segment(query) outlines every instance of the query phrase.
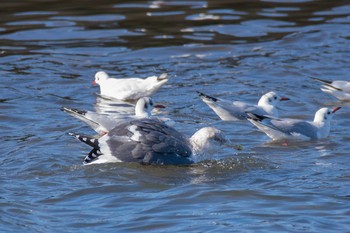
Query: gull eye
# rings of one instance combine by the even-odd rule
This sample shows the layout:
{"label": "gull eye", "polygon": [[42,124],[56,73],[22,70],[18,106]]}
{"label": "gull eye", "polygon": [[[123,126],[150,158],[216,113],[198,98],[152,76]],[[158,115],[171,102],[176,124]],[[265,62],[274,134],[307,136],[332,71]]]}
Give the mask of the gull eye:
{"label": "gull eye", "polygon": [[328,111],[327,114],[330,115],[331,113],[332,112]]}
{"label": "gull eye", "polygon": [[277,100],[277,96],[274,96],[274,99]]}

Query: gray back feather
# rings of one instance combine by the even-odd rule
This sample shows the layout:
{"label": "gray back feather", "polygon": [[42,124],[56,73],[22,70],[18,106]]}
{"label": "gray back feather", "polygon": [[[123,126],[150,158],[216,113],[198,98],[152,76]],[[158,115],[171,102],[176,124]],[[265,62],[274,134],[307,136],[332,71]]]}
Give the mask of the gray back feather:
{"label": "gray back feather", "polygon": [[[139,119],[123,123],[110,130],[108,134],[110,138],[106,141],[111,153],[119,159],[126,162],[139,162],[145,164],[189,164],[193,162],[190,158],[192,151],[188,141],[183,135],[174,129],[159,121],[154,119]],[[134,131],[130,130],[130,126],[134,128]],[[137,137],[136,141],[133,136]]]}
{"label": "gray back feather", "polygon": [[[304,135],[312,139],[316,139],[317,137],[317,132],[316,127],[309,122],[300,120],[290,119],[285,119],[281,120],[277,119],[271,119],[271,124],[273,127],[282,131],[289,135],[291,135],[295,134],[295,133]],[[286,122],[290,123],[292,124],[286,124]]]}

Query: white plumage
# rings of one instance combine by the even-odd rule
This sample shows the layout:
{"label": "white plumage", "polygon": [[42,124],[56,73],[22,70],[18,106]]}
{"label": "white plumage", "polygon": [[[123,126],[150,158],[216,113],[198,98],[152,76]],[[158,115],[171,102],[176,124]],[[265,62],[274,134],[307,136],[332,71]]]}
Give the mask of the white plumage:
{"label": "white plumage", "polygon": [[95,79],[94,84],[98,84],[100,87],[100,93],[102,97],[112,98],[125,101],[135,101],[143,97],[151,96],[163,85],[168,81],[168,74],[164,73],[159,76],[151,76],[147,78],[143,79],[139,78],[111,78],[105,71],[100,71],[95,74]]}
{"label": "white plumage", "polygon": [[289,139],[319,139],[328,137],[330,130],[330,123],[332,119],[334,113],[340,109],[339,107],[333,109],[325,108],[319,109],[315,114],[314,121],[306,121],[297,119],[285,118],[272,118],[270,117],[257,115],[252,113],[248,113],[248,120],[259,129],[265,133],[269,137],[274,140]]}
{"label": "white plumage", "polygon": [[289,100],[289,98],[284,97],[280,97],[277,93],[273,92],[269,92],[263,95],[260,99],[257,105],[253,104],[246,103],[241,101],[231,101],[217,98],[209,96],[203,93],[199,92],[199,95],[204,102],[224,121],[230,121],[245,120],[247,116],[246,112],[251,112],[255,114],[262,115],[267,115],[275,117],[278,117],[279,115],[277,107],[281,101]]}
{"label": "white plumage", "polygon": [[323,83],[321,90],[326,93],[333,95],[336,98],[342,101],[350,101],[350,82],[348,81],[336,80],[338,81],[330,81],[322,79],[316,78],[312,78]]}
{"label": "white plumage", "polygon": [[61,110],[82,121],[89,125],[91,128],[101,135],[106,133],[117,125],[125,121],[133,119],[148,118],[152,118],[157,119],[164,122],[169,125],[174,125],[175,123],[172,119],[155,116],[151,113],[154,107],[154,103],[150,97],[143,97],[138,100],[135,107],[135,114],[133,115],[120,114],[116,113],[110,114],[103,114],[90,111],[85,111],[64,107],[61,108]]}

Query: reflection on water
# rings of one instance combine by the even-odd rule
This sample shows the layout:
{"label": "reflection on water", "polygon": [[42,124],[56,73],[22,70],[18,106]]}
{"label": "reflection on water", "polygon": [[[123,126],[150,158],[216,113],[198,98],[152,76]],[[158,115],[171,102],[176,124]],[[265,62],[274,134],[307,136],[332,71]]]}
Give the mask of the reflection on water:
{"label": "reflection on water", "polygon": [[98,95],[95,102],[94,107],[96,112],[102,114],[108,114],[112,115],[115,113],[120,114],[124,114],[135,115],[135,106],[131,103],[129,103],[115,99],[106,98],[100,95]]}
{"label": "reflection on water", "polygon": [[[308,76],[332,80],[347,79],[349,72],[350,4],[344,0],[326,1],[296,0],[280,1],[270,0],[228,1],[119,1],[103,0],[98,2],[49,0],[43,1],[0,1],[3,11],[0,20],[0,123],[1,135],[0,180],[2,187],[0,198],[0,232],[53,232],[61,229],[66,232],[77,231],[91,232],[115,229],[122,231],[195,231],[251,232],[262,231],[324,231],[341,232],[348,231],[349,195],[348,185],[349,143],[349,104],[340,102],[319,90],[319,84],[312,81]],[[210,159],[188,167],[143,166],[136,164],[106,164],[95,166],[81,166],[88,148],[66,136],[67,132],[93,133],[89,127],[59,111],[62,106],[111,114],[115,113],[134,114],[134,106],[105,99],[97,95],[98,89],[90,84],[98,70],[104,70],[118,77],[145,77],[157,73],[168,73],[172,79],[154,95],[154,100],[166,106],[162,113],[176,122],[175,128],[188,136],[203,126],[214,126],[224,131],[231,143],[218,149]],[[344,106],[333,119],[330,136],[327,140],[300,142],[291,142],[287,145],[268,142],[268,138],[246,122],[223,122],[198,98],[196,90],[221,98],[255,103],[260,95],[273,90],[291,98],[281,112],[281,116],[309,119],[320,106]]]}

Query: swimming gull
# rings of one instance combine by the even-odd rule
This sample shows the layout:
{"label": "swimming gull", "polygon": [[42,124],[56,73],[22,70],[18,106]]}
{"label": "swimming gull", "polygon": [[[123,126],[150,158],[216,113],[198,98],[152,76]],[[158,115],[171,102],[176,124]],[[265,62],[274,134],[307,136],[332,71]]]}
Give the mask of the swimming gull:
{"label": "swimming gull", "polygon": [[125,101],[133,101],[137,100],[142,97],[151,96],[163,85],[168,81],[168,76],[165,72],[159,76],[151,76],[147,78],[143,79],[139,78],[110,78],[108,74],[104,71],[100,71],[95,74],[95,79],[93,84],[98,84],[100,87],[101,96],[103,96]]}
{"label": "swimming gull", "polygon": [[338,81],[330,81],[322,79],[312,77],[313,79],[321,82],[322,83],[323,83],[321,90],[332,95],[338,99],[342,101],[350,101],[350,82],[348,81],[336,80]]}
{"label": "swimming gull", "polygon": [[127,120],[133,119],[144,118],[154,118],[163,121],[167,124],[172,126],[176,123],[169,118],[165,118],[152,115],[152,111],[154,107],[164,107],[161,105],[154,105],[152,98],[148,97],[141,97],[137,102],[135,108],[135,115],[129,115],[113,113],[114,114],[103,114],[90,111],[85,111],[77,109],[62,107],[61,110],[82,121],[89,125],[89,126],[99,134],[102,135],[106,134],[106,133],[117,125]]}
{"label": "swimming gull", "polygon": [[145,118],[127,121],[119,125],[112,129],[106,134],[98,139],[73,133],[68,133],[93,148],[84,160],[84,164],[90,164],[114,162],[137,162],[143,164],[180,165],[186,165],[194,163],[198,155],[204,150],[208,149],[214,141],[221,143],[226,141],[221,131],[212,127],[205,127],[197,131],[192,137],[188,139],[176,130],[160,121],[154,119]]}
{"label": "swimming gull", "polygon": [[260,115],[269,115],[275,117],[279,117],[278,109],[276,108],[281,101],[289,100],[290,99],[285,97],[281,97],[276,93],[272,91],[263,95],[260,99],[257,105],[247,103],[240,101],[231,101],[212,97],[201,92],[198,92],[200,97],[222,120],[227,121],[234,121],[243,120],[247,118],[246,112],[251,112]]}
{"label": "swimming gull", "polygon": [[298,119],[284,118],[272,118],[267,116],[263,116],[252,113],[248,113],[248,120],[259,129],[265,133],[269,137],[273,140],[290,139],[319,139],[328,137],[330,130],[330,123],[334,113],[342,107],[337,107],[333,109],[325,108],[319,109],[315,114],[313,121],[306,121]]}

